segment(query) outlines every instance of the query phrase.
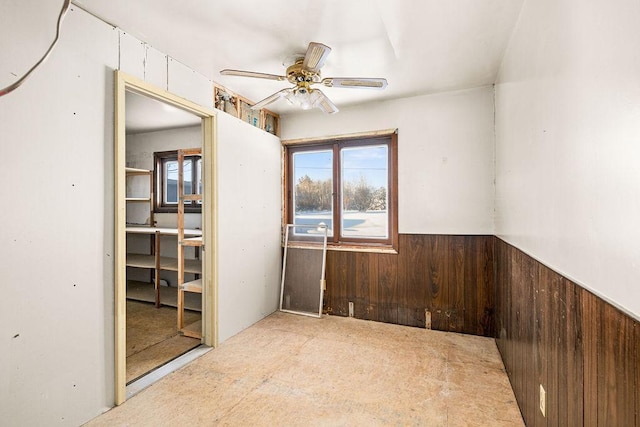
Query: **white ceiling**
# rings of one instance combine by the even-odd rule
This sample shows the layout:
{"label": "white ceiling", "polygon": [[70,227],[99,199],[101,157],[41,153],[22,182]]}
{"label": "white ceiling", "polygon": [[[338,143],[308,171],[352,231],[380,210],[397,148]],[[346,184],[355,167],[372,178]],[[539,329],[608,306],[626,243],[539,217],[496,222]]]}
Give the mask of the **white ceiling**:
{"label": "white ceiling", "polygon": [[[112,24],[133,35],[227,88],[255,102],[291,84],[283,82],[220,75],[219,70],[226,68],[247,70],[284,75],[283,61],[295,53],[304,53],[310,41],[321,42],[333,48],[322,71],[323,77],[386,77],[390,85],[383,91],[353,89],[321,88],[339,108],[352,104],[481,86],[494,83],[498,69],[524,0],[297,0],[191,0],[187,1],[163,0],[73,0],[76,4]],[[292,111],[284,99],[268,106],[274,111],[281,113]]]}
{"label": "white ceiling", "polygon": [[164,130],[197,125],[201,123],[200,117],[165,103],[158,101],[146,96],[127,91],[125,102],[125,108],[126,116],[125,123],[126,133],[130,134]]}

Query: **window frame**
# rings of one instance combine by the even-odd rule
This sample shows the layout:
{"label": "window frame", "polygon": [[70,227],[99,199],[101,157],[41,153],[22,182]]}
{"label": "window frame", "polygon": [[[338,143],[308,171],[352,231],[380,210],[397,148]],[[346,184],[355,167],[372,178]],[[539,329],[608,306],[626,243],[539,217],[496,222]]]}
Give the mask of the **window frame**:
{"label": "window frame", "polygon": [[[164,197],[165,170],[164,166],[167,161],[178,161],[178,150],[170,150],[172,151],[154,152],[154,186],[153,190],[155,195],[154,202],[154,212],[163,213],[177,213],[178,209],[178,204],[167,204]],[[192,190],[198,191],[197,184],[197,161],[201,160],[201,156],[185,156],[184,159],[192,162],[191,173]],[[195,201],[186,200],[184,203],[184,213],[202,213],[202,204]]]}
{"label": "window frame", "polygon": [[[292,167],[293,163],[292,156],[296,153],[310,151],[331,150],[333,154],[332,181],[332,208],[333,236],[328,236],[328,247],[334,249],[392,249],[397,252],[398,246],[398,206],[397,183],[398,179],[397,158],[397,130],[382,133],[360,134],[352,136],[338,136],[309,140],[283,141],[284,183],[284,224],[292,223],[294,218],[293,195],[295,184]],[[388,239],[348,237],[342,235],[342,213],[341,148],[387,145],[388,149],[388,186],[387,193]]]}

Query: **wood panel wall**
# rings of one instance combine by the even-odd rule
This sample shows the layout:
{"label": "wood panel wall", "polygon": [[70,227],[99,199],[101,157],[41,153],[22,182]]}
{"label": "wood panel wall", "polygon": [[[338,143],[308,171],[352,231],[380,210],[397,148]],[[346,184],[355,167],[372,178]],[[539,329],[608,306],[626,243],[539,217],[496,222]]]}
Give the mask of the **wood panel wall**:
{"label": "wood panel wall", "polygon": [[[516,248],[497,238],[495,244],[496,278],[496,311],[497,343],[526,424],[532,426],[640,426],[640,323],[596,296],[550,269]],[[539,409],[539,389],[541,383],[546,391],[546,418]]]}
{"label": "wood panel wall", "polygon": [[404,234],[399,236],[398,254],[329,251],[327,257],[327,290],[325,294],[325,311],[333,315],[349,316],[349,301],[354,303],[354,315],[357,318],[420,327],[424,327],[430,314],[432,329],[488,336],[494,336],[493,322],[494,300],[494,236],[412,235]]}

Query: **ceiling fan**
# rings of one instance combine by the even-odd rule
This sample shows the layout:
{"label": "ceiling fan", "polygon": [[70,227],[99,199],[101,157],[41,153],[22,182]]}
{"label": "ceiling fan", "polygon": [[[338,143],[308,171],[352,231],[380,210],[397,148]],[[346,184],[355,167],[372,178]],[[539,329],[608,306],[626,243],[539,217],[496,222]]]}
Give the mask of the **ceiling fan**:
{"label": "ceiling fan", "polygon": [[388,86],[385,78],[338,78],[330,77],[322,79],[320,70],[332,48],[320,43],[310,42],[305,55],[295,56],[293,64],[287,67],[285,76],[257,72],[227,69],[221,71],[221,75],[259,78],[280,81],[289,81],[294,87],[282,89],[252,106],[252,110],[257,110],[284,97],[291,103],[305,109],[318,108],[329,115],[339,111],[333,102],[320,90],[310,87],[315,84],[322,84],[327,87],[376,89],[381,90]]}

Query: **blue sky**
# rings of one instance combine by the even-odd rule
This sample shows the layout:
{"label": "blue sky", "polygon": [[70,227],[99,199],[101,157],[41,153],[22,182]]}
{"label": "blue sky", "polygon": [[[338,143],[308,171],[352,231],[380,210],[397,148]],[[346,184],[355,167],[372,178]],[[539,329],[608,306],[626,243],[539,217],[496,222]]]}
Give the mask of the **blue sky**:
{"label": "blue sky", "polygon": [[[387,146],[381,146],[355,147],[342,149],[342,172],[343,180],[350,181],[357,181],[362,174],[375,188],[387,185]],[[295,169],[294,178],[296,183],[302,176],[307,175],[314,180],[325,180],[331,178],[332,162],[332,151],[326,150],[324,151],[315,151],[299,152],[294,154],[294,165]]]}

